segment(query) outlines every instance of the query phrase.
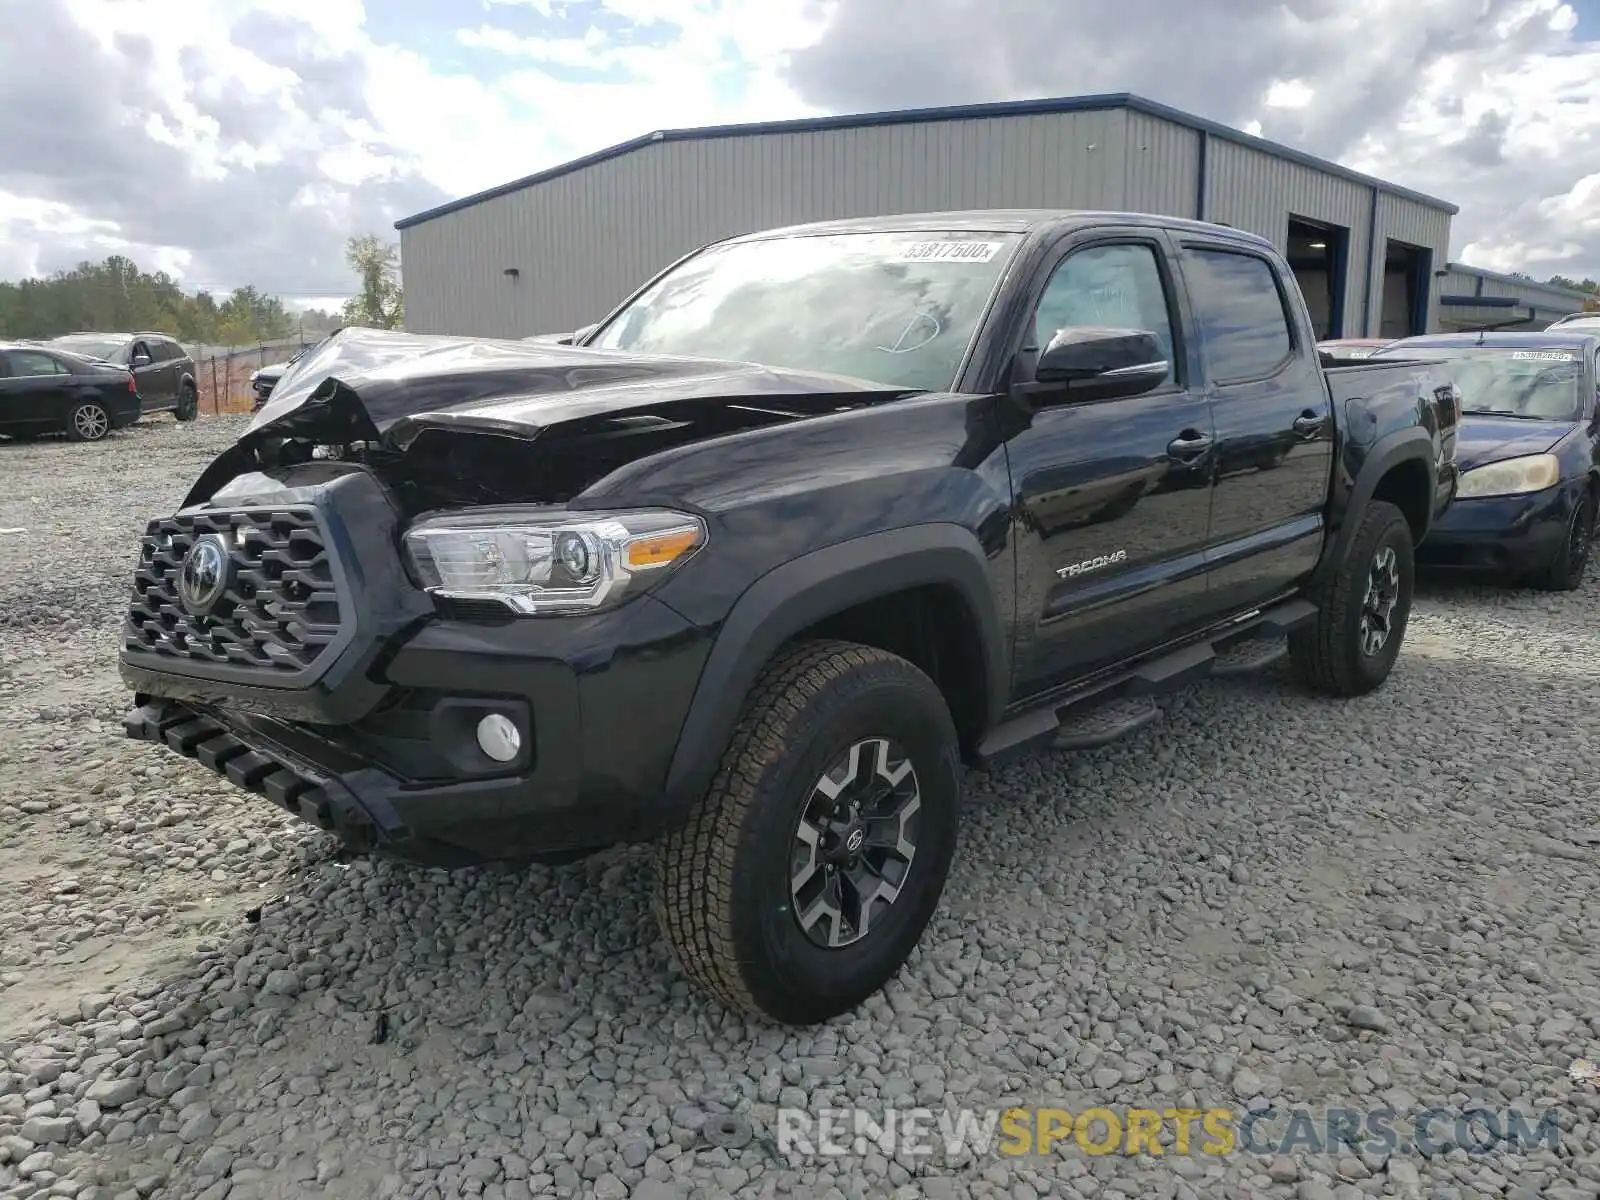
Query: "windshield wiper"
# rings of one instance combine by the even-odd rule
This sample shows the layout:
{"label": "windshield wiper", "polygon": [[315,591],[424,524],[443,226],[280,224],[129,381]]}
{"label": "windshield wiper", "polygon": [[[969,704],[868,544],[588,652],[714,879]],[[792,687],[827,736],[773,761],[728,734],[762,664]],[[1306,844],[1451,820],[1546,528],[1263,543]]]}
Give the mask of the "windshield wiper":
{"label": "windshield wiper", "polygon": [[1483,409],[1462,409],[1462,415],[1483,415],[1535,421],[1542,421],[1562,418],[1553,418],[1516,411]]}

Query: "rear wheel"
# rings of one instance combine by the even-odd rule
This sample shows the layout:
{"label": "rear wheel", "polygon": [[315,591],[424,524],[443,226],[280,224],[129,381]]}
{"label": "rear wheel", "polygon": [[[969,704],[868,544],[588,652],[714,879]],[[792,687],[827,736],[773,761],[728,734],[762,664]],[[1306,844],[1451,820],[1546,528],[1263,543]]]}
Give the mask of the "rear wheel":
{"label": "rear wheel", "polygon": [[198,416],[198,401],[196,389],[193,384],[185,382],[180,389],[178,406],[175,412],[175,418],[179,421],[184,422],[193,421]]}
{"label": "rear wheel", "polygon": [[1390,503],[1375,500],[1366,508],[1343,562],[1326,581],[1314,588],[1310,597],[1319,609],[1316,621],[1294,632],[1289,637],[1290,660],[1298,677],[1315,690],[1328,695],[1350,697],[1370,692],[1386,680],[1399,653],[1411,607],[1414,582],[1414,551],[1410,527],[1403,513]]}
{"label": "rear wheel", "polygon": [[95,402],[85,401],[76,405],[69,414],[66,432],[71,440],[80,442],[101,440],[111,431],[112,423],[106,408]]}
{"label": "rear wheel", "polygon": [[1585,492],[1579,499],[1571,516],[1561,548],[1549,566],[1534,579],[1535,586],[1554,591],[1568,591],[1577,589],[1582,585],[1592,551],[1596,522],[1596,508],[1593,493]]}
{"label": "rear wheel", "polygon": [[683,825],[664,837],[658,849],[656,913],[689,979],[732,1008],[791,1024],[815,1023],[852,1009],[883,986],[903,964],[936,909],[954,853],[960,790],[957,738],[950,715],[937,686],[911,663],[881,650],[845,642],[804,642],[772,662],[752,693],[710,789]]}

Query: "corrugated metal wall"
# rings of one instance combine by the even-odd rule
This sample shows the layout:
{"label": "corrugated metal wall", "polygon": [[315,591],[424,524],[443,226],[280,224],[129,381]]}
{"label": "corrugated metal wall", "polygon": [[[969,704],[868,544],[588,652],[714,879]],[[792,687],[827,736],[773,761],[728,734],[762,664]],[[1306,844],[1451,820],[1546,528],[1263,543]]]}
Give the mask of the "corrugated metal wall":
{"label": "corrugated metal wall", "polygon": [[1441,307],[1439,311],[1439,327],[1443,329],[1472,329],[1495,325],[1518,329],[1541,330],[1561,316],[1582,310],[1589,297],[1581,292],[1528,280],[1521,280],[1459,264],[1453,264],[1442,284],[1441,293],[1457,297],[1480,295],[1489,298],[1509,298],[1519,301],[1515,309],[1464,305]]}
{"label": "corrugated metal wall", "polygon": [[1139,112],[1129,111],[1126,117],[1125,185],[1122,203],[1128,210],[1188,218],[1197,218],[1200,134],[1195,130]]}
{"label": "corrugated metal wall", "polygon": [[[601,317],[636,286],[680,255],[722,237],[790,223],[865,215],[980,207],[1120,208],[1185,217],[1197,216],[1202,136],[1197,130],[1140,111],[1112,109],[662,141],[407,228],[401,232],[408,329],[506,337],[566,331]],[[1377,241],[1369,246],[1372,188],[1214,135],[1206,136],[1207,216],[1285,244],[1291,214],[1349,230],[1343,327],[1346,337],[1377,331],[1384,239],[1390,237],[1433,249],[1435,270],[1447,261],[1450,214],[1381,193]],[[1366,267],[1375,271],[1369,314]],[[1429,322],[1436,316],[1439,287],[1433,286]]]}
{"label": "corrugated metal wall", "polygon": [[[718,238],[784,224],[864,215],[981,207],[1121,208],[1124,203],[1126,111],[1113,110],[663,142],[402,230],[408,329],[505,337],[564,331],[601,317],[639,283],[680,255]],[[1143,158],[1139,186],[1179,195]]]}

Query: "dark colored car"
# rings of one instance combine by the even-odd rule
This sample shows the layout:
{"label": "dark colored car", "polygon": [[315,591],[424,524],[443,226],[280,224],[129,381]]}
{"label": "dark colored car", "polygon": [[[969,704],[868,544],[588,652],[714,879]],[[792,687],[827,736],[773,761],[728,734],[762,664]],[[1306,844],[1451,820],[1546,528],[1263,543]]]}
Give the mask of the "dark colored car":
{"label": "dark colored car", "polygon": [[1600,384],[1600,332],[1562,326],[1549,331],[1420,336],[1394,343],[1371,361],[1397,356],[1447,360],[1455,370],[1465,406],[1457,458],[1462,472],[1457,501],[1419,550],[1419,564],[1429,567],[1490,571],[1553,590],[1575,590],[1583,581],[1591,552],[1600,500],[1600,418],[1596,397]]}
{"label": "dark colored car", "polygon": [[0,433],[21,441],[49,433],[64,433],[74,441],[98,441],[113,430],[137,422],[141,412],[132,374],[128,370],[45,346],[0,342]]}
{"label": "dark colored car", "polygon": [[1214,225],[1133,214],[978,212],[846,221],[734,238],[692,254],[652,280],[575,346],[347,330],[298,363],[237,443],[201,474],[178,512],[149,522],[126,621],[120,669],[135,698],[125,725],[363,848],[439,864],[574,857],[626,841],[657,840],[661,925],[692,980],[733,1007],[796,1023],[847,1011],[887,981],[914,946],[938,903],[956,845],[963,763],[990,764],[1030,748],[1097,746],[1160,717],[1151,696],[1287,656],[1310,689],[1350,697],[1381,686],[1399,653],[1411,601],[1413,550],[1451,499],[1456,410],[1447,374],[1426,362],[1321,367],[1309,315],[1288,265],[1266,240]]}
{"label": "dark colored car", "polygon": [[146,415],[170,411],[180,421],[193,421],[198,414],[198,396],[195,365],[189,353],[172,337],[156,332],[126,334],[76,333],[50,339],[45,345],[106,362],[132,371],[136,381],[142,413]]}

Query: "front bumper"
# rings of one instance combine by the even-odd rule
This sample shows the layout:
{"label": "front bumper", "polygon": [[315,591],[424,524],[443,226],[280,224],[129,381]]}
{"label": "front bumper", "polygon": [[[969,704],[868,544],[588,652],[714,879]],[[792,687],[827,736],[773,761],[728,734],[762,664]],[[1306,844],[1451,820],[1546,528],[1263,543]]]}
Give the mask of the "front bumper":
{"label": "front bumper", "polygon": [[[651,837],[670,818],[659,799],[708,646],[676,612],[645,595],[603,618],[535,619],[483,626],[442,620],[427,625],[400,647],[378,673],[385,699],[370,715],[348,725],[321,725],[252,713],[228,704],[169,699],[140,691],[124,722],[128,737],[158,742],[363,850],[375,850],[424,864],[449,866],[593,849]],[[522,732],[522,752],[511,764],[496,764],[476,745],[476,723],[491,712],[508,715]]]}
{"label": "front bumper", "polygon": [[1518,573],[1531,572],[1548,566],[1562,548],[1580,484],[1563,483],[1536,493],[1515,496],[1455,499],[1416,551],[1418,565],[1429,569]]}
{"label": "front bumper", "polygon": [[[650,837],[673,818],[661,796],[711,636],[647,593],[604,612],[570,617],[512,618],[497,609],[441,613],[404,575],[396,549],[396,522],[369,477],[345,467],[301,468],[321,482],[275,494],[272,512],[300,503],[315,505],[339,590],[340,632],[302,671],[277,673],[246,663],[234,635],[228,660],[150,650],[131,625],[120,671],[136,696],[125,723],[128,736],[158,742],[361,848],[444,867],[586,850]],[[510,717],[522,733],[520,753],[509,763],[494,763],[477,745],[476,724],[491,711]],[[183,630],[181,610],[164,600],[134,605],[148,629],[152,608]],[[269,551],[251,560],[262,569],[280,552]],[[290,538],[312,526],[301,519]]]}

